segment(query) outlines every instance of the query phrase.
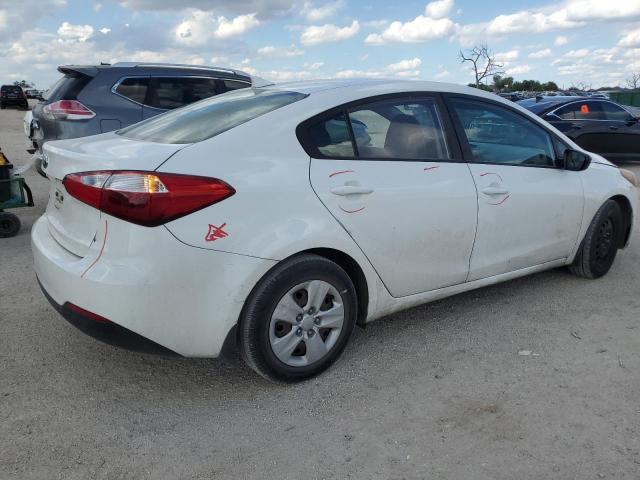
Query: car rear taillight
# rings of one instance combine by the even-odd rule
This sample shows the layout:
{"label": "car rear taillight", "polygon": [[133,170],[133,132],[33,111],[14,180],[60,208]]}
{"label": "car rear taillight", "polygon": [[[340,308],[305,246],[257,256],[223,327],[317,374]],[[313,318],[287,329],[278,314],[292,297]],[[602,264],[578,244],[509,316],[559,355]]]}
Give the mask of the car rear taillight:
{"label": "car rear taillight", "polygon": [[44,113],[56,118],[70,120],[84,120],[93,118],[96,114],[77,100],[60,100],[44,106],[43,109]]}
{"label": "car rear taillight", "polygon": [[0,96],[1,98],[5,98],[6,97],[6,93],[7,92],[4,91],[0,92]]}
{"label": "car rear taillight", "polygon": [[65,176],[63,183],[68,193],[75,198],[113,216],[139,225],[151,227],[158,226],[219,202],[233,195],[235,191],[230,185],[219,179],[197,176],[156,172],[130,171],[97,171],[71,174]]}

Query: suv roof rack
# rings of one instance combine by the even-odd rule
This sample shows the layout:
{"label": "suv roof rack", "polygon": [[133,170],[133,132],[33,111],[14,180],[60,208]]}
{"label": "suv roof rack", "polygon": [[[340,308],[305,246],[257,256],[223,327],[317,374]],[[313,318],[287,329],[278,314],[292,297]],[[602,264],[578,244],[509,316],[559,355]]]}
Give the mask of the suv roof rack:
{"label": "suv roof rack", "polygon": [[118,62],[111,65],[111,66],[116,68],[121,67],[142,67],[165,68],[179,68],[199,70],[209,70],[222,72],[239,76],[251,77],[248,73],[242,71],[229,68],[217,67],[201,65],[185,64],[161,63],[139,62]]}

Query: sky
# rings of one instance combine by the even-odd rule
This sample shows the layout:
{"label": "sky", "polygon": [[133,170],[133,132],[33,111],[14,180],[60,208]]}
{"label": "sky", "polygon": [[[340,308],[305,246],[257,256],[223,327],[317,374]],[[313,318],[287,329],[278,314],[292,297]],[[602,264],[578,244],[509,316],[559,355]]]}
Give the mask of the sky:
{"label": "sky", "polygon": [[484,42],[504,66],[505,74],[518,79],[554,80],[562,89],[578,85],[596,87],[623,85],[632,72],[640,72],[640,0],[567,0],[555,3],[542,0],[438,0],[430,2],[407,0],[103,0],[0,0],[0,83],[26,79],[45,89],[58,78],[57,65],[126,61],[187,63],[231,67],[278,82],[322,78],[377,77],[434,80],[466,84],[474,79],[468,65],[460,64],[458,52]]}

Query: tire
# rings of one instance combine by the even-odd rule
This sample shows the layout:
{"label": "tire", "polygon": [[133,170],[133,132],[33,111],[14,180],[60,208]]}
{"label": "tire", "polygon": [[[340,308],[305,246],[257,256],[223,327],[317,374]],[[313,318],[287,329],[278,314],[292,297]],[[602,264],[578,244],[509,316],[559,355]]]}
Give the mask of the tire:
{"label": "tire", "polygon": [[0,212],[0,238],[6,238],[13,237],[17,235],[21,227],[21,223],[19,217],[13,214],[5,212]]}
{"label": "tire", "polygon": [[[269,271],[253,290],[246,302],[239,321],[238,336],[240,353],[247,364],[260,375],[271,381],[291,383],[313,377],[326,369],[339,357],[349,340],[356,322],[358,305],[355,288],[348,274],[339,266],[326,258],[310,254],[302,254],[284,261]],[[338,322],[342,308],[342,323]],[[314,310],[319,305],[320,311]]]}
{"label": "tire", "polygon": [[585,278],[594,279],[604,276],[610,269],[615,259],[623,232],[623,221],[622,212],[618,203],[613,200],[609,200],[603,204],[594,217],[586,233],[579,250],[573,263],[569,268],[574,275]]}

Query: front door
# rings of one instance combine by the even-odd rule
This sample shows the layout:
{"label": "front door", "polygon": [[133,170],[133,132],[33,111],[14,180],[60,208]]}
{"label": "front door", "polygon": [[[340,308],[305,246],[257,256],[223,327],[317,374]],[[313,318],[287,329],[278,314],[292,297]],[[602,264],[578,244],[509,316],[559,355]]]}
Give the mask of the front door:
{"label": "front door", "polygon": [[469,281],[475,280],[567,258],[575,246],[581,225],[584,200],[580,172],[567,171],[557,167],[555,140],[546,130],[524,115],[512,109],[494,103],[462,98],[450,98],[451,109],[454,113],[465,152],[478,192],[478,228],[470,266]]}
{"label": "front door", "polygon": [[307,139],[313,144],[310,174],[311,183],[319,198],[364,252],[393,297],[406,296],[464,282],[467,276],[477,221],[476,190],[467,165],[455,160],[452,147],[445,139],[441,110],[435,97],[397,98],[361,104],[333,112],[328,117],[314,120],[309,124]]}

